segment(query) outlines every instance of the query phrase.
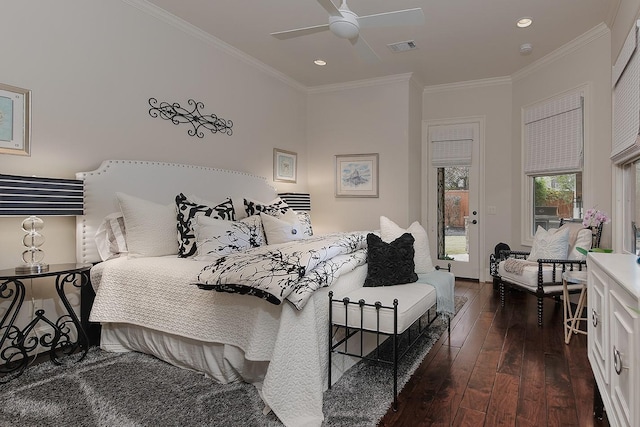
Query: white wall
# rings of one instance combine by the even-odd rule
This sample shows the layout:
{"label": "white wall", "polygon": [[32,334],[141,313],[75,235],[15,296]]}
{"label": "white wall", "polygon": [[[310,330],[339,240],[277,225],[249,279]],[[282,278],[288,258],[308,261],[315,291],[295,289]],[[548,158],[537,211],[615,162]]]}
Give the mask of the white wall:
{"label": "white wall", "polygon": [[[514,77],[512,107],[512,141],[511,162],[515,167],[512,176],[512,240],[519,238],[522,224],[522,215],[520,201],[522,176],[521,169],[521,109],[526,105],[537,102],[585,84],[589,86],[589,93],[585,102],[585,137],[583,179],[583,206],[587,208],[595,206],[611,214],[612,210],[612,170],[609,158],[611,150],[611,70],[610,57],[611,41],[610,32],[605,28],[595,28],[592,32],[592,37],[585,38],[587,41],[564,55],[522,72]],[[601,243],[601,247],[611,247],[611,226],[605,226]]]}
{"label": "white wall", "polygon": [[[408,221],[418,219],[416,208],[410,217],[409,193],[416,188],[410,188],[410,181],[419,177],[410,176],[409,168],[409,116],[409,75],[404,78],[385,80],[363,84],[344,85],[340,87],[314,88],[309,95],[308,102],[307,132],[309,163],[308,183],[312,198],[312,218],[315,232],[379,229],[379,216],[384,215],[404,226],[408,226]],[[379,198],[338,198],[334,197],[335,183],[335,154],[359,154],[363,153],[379,153]]]}
{"label": "white wall", "polygon": [[[209,38],[180,29],[123,1],[63,0],[52,2],[26,1],[3,1],[0,16],[0,40],[3,40],[0,82],[32,90],[32,148],[30,157],[0,155],[0,173],[73,178],[78,171],[94,170],[104,159],[142,159],[237,169],[272,179],[272,149],[277,147],[298,153],[298,184],[276,184],[281,191],[306,190],[307,153],[305,136],[306,92],[303,88],[226,50]],[[190,97],[205,104],[203,113],[213,113],[234,123],[232,136],[208,134],[201,139],[187,135],[187,125],[176,126],[167,121],[149,117],[149,97],[185,105]],[[44,234],[47,240],[43,247],[48,263],[75,262],[75,218],[45,218]],[[11,268],[20,263],[22,233],[19,228],[22,218],[0,218],[0,269]],[[45,298],[51,287],[35,286],[36,299]]]}

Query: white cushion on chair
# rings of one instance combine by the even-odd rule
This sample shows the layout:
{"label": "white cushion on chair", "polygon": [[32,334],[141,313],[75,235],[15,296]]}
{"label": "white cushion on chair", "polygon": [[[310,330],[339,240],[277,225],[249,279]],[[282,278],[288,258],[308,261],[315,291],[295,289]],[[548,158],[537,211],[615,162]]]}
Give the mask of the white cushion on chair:
{"label": "white cushion on chair", "polygon": [[[436,302],[436,292],[433,286],[422,283],[410,283],[401,285],[373,287],[362,287],[338,296],[334,295],[334,299],[342,299],[347,296],[351,302],[357,302],[363,298],[367,304],[373,304],[378,301],[385,307],[393,307],[393,300],[398,299],[398,334],[402,333],[433,306]],[[392,334],[394,330],[393,309],[380,309],[380,331],[385,333]],[[377,330],[376,308],[366,306],[363,311],[363,328],[372,331]],[[360,308],[359,304],[348,304],[347,313],[349,327],[360,328],[361,324]],[[345,304],[341,302],[332,302],[332,323],[345,326]]]}
{"label": "white cushion on chair", "polygon": [[[538,276],[538,265],[533,265],[524,267],[522,275],[506,271],[504,267],[505,261],[499,262],[498,272],[504,281],[518,285],[535,292],[537,288]],[[557,264],[556,268],[555,281],[557,284],[544,286],[545,293],[562,291],[562,266]],[[552,282],[553,267],[550,265],[543,265],[543,282],[548,283]],[[569,284],[568,287],[569,291],[580,290],[583,285],[573,285]]]}

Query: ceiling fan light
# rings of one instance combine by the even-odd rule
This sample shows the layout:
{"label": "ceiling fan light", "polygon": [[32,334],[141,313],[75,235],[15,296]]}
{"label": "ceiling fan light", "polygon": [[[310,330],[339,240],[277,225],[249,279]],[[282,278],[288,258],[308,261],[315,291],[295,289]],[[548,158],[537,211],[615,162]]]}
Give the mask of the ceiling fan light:
{"label": "ceiling fan light", "polygon": [[314,59],[314,64],[318,65],[319,66],[325,66],[327,64],[325,60],[320,59],[316,59],[315,61]]}
{"label": "ceiling fan light", "polygon": [[357,37],[359,33],[359,25],[357,20],[358,18],[356,14],[347,9],[340,9],[341,16],[333,16],[329,17],[329,30],[338,37],[346,39],[353,39]]}
{"label": "ceiling fan light", "polygon": [[528,17],[523,17],[519,19],[516,24],[519,28],[525,28],[531,25],[533,21],[532,22],[532,18]]}
{"label": "ceiling fan light", "polygon": [[357,37],[359,33],[359,29],[357,25],[347,21],[340,20],[330,23],[330,29],[332,33],[341,38],[347,39],[351,39]]}

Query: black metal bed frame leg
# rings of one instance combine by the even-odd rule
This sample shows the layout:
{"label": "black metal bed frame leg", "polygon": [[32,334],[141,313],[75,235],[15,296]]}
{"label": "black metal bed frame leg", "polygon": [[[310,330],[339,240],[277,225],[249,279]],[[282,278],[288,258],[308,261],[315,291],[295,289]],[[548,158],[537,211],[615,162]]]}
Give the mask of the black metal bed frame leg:
{"label": "black metal bed frame leg", "polygon": [[330,291],[328,295],[329,295],[329,320],[328,343],[328,389],[331,389],[332,383],[331,385],[332,358],[331,353],[332,355],[332,303],[333,291]]}
{"label": "black metal bed frame leg", "polygon": [[505,286],[503,282],[501,281],[500,280],[499,287],[500,295],[500,299],[501,307],[504,307],[505,305]]}
{"label": "black metal bed frame leg", "polygon": [[398,394],[397,389],[397,382],[398,350],[397,327],[398,320],[397,317],[397,312],[398,300],[394,299],[393,303],[394,311],[394,322],[393,345],[393,354],[394,362],[393,367],[394,373],[394,377],[393,394],[394,392],[393,408],[394,412],[397,411],[398,404],[397,397]]}

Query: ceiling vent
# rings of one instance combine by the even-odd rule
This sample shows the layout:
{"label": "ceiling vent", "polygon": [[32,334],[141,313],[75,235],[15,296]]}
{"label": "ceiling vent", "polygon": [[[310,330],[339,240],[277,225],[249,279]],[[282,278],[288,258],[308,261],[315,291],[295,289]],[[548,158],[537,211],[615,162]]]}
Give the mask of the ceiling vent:
{"label": "ceiling vent", "polygon": [[390,44],[386,45],[394,52],[401,52],[418,49],[417,48],[415,41],[412,40]]}

